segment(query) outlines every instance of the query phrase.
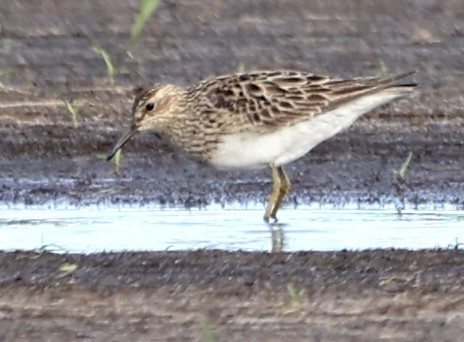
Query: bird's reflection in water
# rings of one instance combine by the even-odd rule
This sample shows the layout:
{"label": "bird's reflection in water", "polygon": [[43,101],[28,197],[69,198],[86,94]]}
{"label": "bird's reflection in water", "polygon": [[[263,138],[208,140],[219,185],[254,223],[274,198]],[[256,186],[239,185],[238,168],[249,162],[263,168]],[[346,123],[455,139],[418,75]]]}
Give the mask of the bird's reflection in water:
{"label": "bird's reflection in water", "polygon": [[280,223],[269,224],[269,228],[271,232],[271,252],[274,253],[284,252],[285,242],[285,236],[284,227],[287,225]]}

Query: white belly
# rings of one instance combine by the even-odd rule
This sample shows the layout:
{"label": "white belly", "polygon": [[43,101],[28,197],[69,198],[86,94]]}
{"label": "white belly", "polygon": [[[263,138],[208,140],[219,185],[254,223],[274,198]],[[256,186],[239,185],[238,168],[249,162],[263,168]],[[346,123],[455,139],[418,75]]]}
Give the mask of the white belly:
{"label": "white belly", "polygon": [[254,133],[248,133],[234,134],[225,136],[211,160],[211,164],[220,169],[254,169],[261,168],[271,165],[280,166],[291,162],[305,155],[318,144],[350,126],[359,116],[397,97],[405,94],[394,89],[388,89],[378,93],[365,96],[326,113],[321,114],[306,121],[290,126],[286,126],[271,133],[259,135]]}

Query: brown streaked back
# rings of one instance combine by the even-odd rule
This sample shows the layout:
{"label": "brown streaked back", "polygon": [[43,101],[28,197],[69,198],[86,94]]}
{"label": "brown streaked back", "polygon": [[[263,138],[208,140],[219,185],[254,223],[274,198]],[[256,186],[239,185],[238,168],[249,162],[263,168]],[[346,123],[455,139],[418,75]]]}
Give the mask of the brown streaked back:
{"label": "brown streaked back", "polygon": [[401,88],[405,95],[413,90],[416,84],[396,84],[397,81],[413,74],[413,72],[405,73],[387,77],[367,78],[357,78],[349,80],[331,79],[327,77],[296,71],[258,71],[245,74],[234,74],[221,76],[204,81],[188,90],[189,96],[202,105],[198,110],[219,111],[222,116],[227,115],[233,117],[234,127],[230,127],[229,130],[238,129],[242,126],[251,124],[258,128],[269,128],[297,123],[327,112],[336,107],[366,95],[380,91],[387,88]]}

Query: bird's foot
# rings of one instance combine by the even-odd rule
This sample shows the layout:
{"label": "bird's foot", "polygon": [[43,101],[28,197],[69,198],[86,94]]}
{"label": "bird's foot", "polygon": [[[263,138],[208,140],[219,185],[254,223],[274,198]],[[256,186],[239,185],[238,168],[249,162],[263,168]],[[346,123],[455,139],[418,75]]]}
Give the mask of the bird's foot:
{"label": "bird's foot", "polygon": [[264,222],[269,225],[272,226],[277,224],[278,222],[278,220],[276,216],[266,216],[266,214],[263,218]]}

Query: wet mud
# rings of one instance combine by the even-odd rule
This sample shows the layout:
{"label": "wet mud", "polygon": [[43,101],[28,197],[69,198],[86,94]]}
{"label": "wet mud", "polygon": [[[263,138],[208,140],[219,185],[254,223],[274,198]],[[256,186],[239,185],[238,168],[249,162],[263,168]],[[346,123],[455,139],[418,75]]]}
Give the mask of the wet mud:
{"label": "wet mud", "polygon": [[22,339],[56,341],[81,339],[86,340],[194,340],[203,341],[284,340],[290,337],[298,340],[399,341],[457,341],[462,337],[464,304],[463,293],[464,251],[451,249],[414,252],[402,250],[378,250],[359,252],[241,253],[207,250],[192,252],[127,253],[86,255],[61,255],[42,253],[0,253],[0,339],[7,341]]}
{"label": "wet mud", "polygon": [[[151,134],[140,135],[125,147],[120,169],[103,158],[129,122],[129,112],[135,88],[165,81],[189,85],[209,76],[240,70],[290,68],[343,77],[366,76],[417,69],[418,92],[412,97],[381,108],[363,117],[351,128],[317,147],[305,157],[286,168],[294,186],[286,204],[311,203],[406,203],[411,206],[427,203],[452,203],[459,209],[464,209],[464,57],[464,7],[461,1],[391,1],[387,4],[369,1],[344,2],[332,1],[163,1],[147,24],[138,43],[130,42],[130,29],[137,10],[137,1],[61,1],[1,1],[0,11],[0,200],[3,206],[52,203],[91,204],[154,204],[192,207],[218,203],[265,201],[270,185],[269,172],[221,172],[185,159]],[[305,340],[371,340],[412,341],[459,340],[463,332],[463,254],[459,249],[444,251],[381,251],[289,254],[231,253],[217,251],[63,255],[40,253],[2,253],[0,259],[0,339],[5,340],[170,340],[281,340],[291,338]],[[109,52],[118,71],[112,83],[108,80],[104,62],[90,47],[96,41]],[[410,152],[412,157],[404,184],[398,181],[393,170],[398,170]],[[63,102],[71,102],[79,111],[75,121]],[[71,273],[59,271],[66,262],[78,267]]]}

